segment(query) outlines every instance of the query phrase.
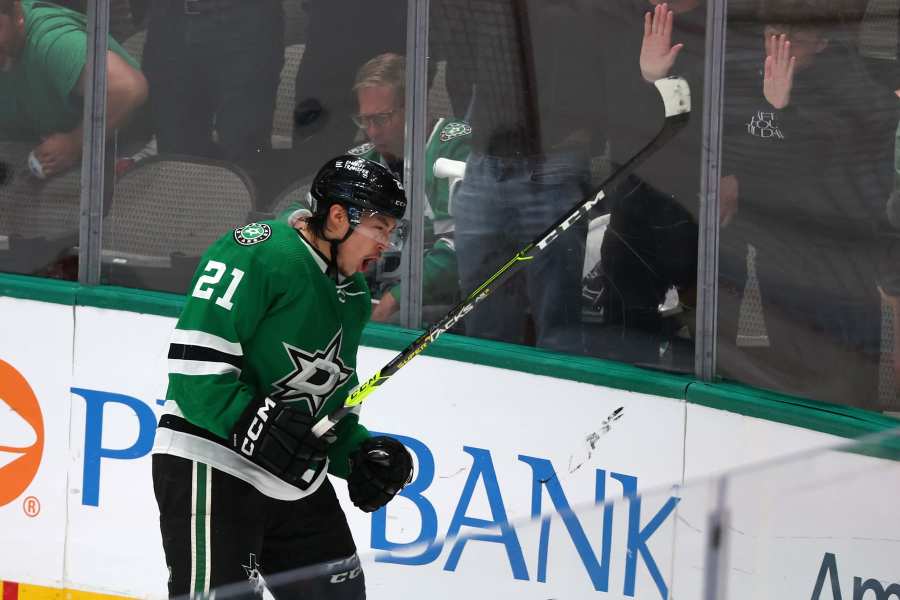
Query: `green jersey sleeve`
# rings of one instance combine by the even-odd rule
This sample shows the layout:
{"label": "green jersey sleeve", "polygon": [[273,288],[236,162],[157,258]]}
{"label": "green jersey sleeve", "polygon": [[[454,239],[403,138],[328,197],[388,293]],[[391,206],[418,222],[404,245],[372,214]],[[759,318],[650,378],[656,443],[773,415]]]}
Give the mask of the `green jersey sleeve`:
{"label": "green jersey sleeve", "polygon": [[426,149],[426,194],[430,205],[433,211],[435,221],[444,221],[450,218],[452,214],[452,208],[449,193],[449,181],[445,178],[438,178],[434,176],[434,163],[441,158],[465,162],[471,151],[472,128],[466,122],[447,119],[441,119],[436,125]]}
{"label": "green jersey sleeve", "polygon": [[359,421],[358,415],[351,413],[341,420],[334,430],[338,438],[329,448],[329,474],[346,479],[349,474],[349,455],[357,449],[364,440],[370,437],[370,433]]}

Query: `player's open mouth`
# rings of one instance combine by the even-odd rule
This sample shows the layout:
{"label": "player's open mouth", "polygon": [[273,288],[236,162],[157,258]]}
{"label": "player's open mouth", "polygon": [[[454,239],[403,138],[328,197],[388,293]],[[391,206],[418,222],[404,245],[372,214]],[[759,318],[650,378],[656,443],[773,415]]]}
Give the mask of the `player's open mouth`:
{"label": "player's open mouth", "polygon": [[376,263],[378,259],[377,257],[368,257],[363,259],[362,264],[362,270],[363,272],[367,271],[370,267]]}

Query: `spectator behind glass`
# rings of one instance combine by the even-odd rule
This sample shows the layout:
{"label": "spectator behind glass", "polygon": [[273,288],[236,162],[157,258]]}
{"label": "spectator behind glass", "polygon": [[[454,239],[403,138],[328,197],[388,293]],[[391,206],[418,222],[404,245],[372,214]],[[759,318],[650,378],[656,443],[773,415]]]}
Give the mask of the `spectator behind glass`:
{"label": "spectator behind glass", "polygon": [[[471,129],[466,123],[450,118],[438,118],[432,125],[425,152],[425,252],[423,266],[423,305],[446,305],[458,301],[459,291],[456,256],[453,243],[454,223],[450,211],[449,185],[447,179],[434,177],[434,162],[441,157],[464,162],[469,152]],[[349,154],[359,156],[386,166],[398,179],[402,178],[405,122],[405,57],[387,52],[368,61],[358,71],[353,89],[357,97],[358,113],[352,118],[359,128],[365,132],[368,142],[350,149]],[[391,285],[381,296],[373,311],[372,320],[384,322],[392,319],[398,310],[401,290],[399,285]],[[300,206],[296,205],[288,209],[289,215]]]}
{"label": "spectator behind glass", "polygon": [[[425,236],[423,270],[423,305],[445,305],[457,302],[459,293],[456,253],[454,247],[454,223],[450,210],[450,191],[447,179],[434,177],[434,163],[439,157],[464,162],[469,153],[472,129],[467,123],[449,118],[439,118],[432,123],[425,151]],[[354,118],[355,123],[364,131],[369,142],[350,150],[350,154],[359,155],[387,166],[398,178],[402,177],[404,140],[405,58],[395,54],[383,54],[365,63],[358,73],[354,87],[357,98],[359,112]],[[381,295],[380,302],[373,310],[372,321],[388,321],[399,310],[400,286],[394,285]],[[421,201],[413,197],[412,202]]]}
{"label": "spectator behind glass", "polygon": [[150,4],[143,67],[151,87],[150,100],[159,152],[181,154],[239,162],[270,148],[276,95],[284,59],[284,19],[281,0],[153,0]]}
{"label": "spectator behind glass", "polygon": [[724,141],[739,188],[736,218],[722,234],[724,244],[732,234],[746,239],[756,247],[756,266],[769,343],[758,362],[740,352],[730,360],[719,360],[722,373],[750,383],[809,398],[876,409],[882,320],[877,286],[878,264],[888,226],[884,207],[891,188],[893,135],[897,125],[897,97],[870,79],[857,55],[829,33],[838,25],[832,4],[823,0],[782,0],[763,4],[765,60],[757,63],[755,87],[742,87],[747,94],[731,94],[726,100],[726,113],[733,126],[726,130]]}
{"label": "spectator behind glass", "polygon": [[[467,15],[456,36],[460,44],[474,44],[472,63],[476,88],[472,117],[473,139],[466,174],[453,201],[460,278],[463,290],[474,290],[515,254],[582,199],[590,186],[589,157],[602,130],[602,118],[605,113],[601,77],[602,64],[596,14],[597,3],[578,0],[551,3],[544,0],[444,0],[448,14]],[[494,291],[465,321],[467,335],[530,345],[561,351],[583,353],[580,312],[581,278],[585,252],[586,224],[582,219],[541,252],[516,277]]]}
{"label": "spectator behind glass", "polygon": [[[691,89],[692,115],[687,127],[649,158],[627,181],[609,195],[610,221],[602,242],[601,261],[585,278],[584,295],[593,318],[603,326],[590,336],[601,340],[594,352],[623,361],[654,365],[659,361],[661,343],[672,336],[659,310],[669,289],[676,288],[681,302],[692,306],[696,285],[703,86],[705,47],[705,0],[676,0],[668,4],[644,0],[614,0],[605,4],[600,38],[604,40],[607,62],[604,67],[610,119],[608,128],[612,168],[619,168],[653,138],[662,126],[664,115],[661,99],[652,82],[674,74],[685,78]],[[690,370],[694,351],[687,346],[679,354],[678,368]],[[693,330],[693,312],[686,312],[689,327]]]}
{"label": "spectator behind glass", "polygon": [[[49,3],[35,0],[0,0],[0,130],[4,139],[35,140],[34,154],[46,177],[56,175],[76,165],[81,157],[83,132],[82,118],[87,52],[87,28],[84,15]],[[108,57],[107,128],[111,134],[147,99],[147,84],[136,63],[116,41],[110,38]]]}

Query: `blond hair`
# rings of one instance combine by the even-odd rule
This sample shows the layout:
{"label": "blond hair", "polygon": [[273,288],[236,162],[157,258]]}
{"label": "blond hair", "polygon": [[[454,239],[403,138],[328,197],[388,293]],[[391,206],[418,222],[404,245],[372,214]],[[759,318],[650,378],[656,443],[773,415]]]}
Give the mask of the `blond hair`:
{"label": "blond hair", "polygon": [[395,101],[398,107],[403,107],[405,100],[405,56],[393,53],[384,53],[369,60],[359,69],[352,89],[356,93],[360,88],[379,86],[387,86],[393,88],[395,93]]}

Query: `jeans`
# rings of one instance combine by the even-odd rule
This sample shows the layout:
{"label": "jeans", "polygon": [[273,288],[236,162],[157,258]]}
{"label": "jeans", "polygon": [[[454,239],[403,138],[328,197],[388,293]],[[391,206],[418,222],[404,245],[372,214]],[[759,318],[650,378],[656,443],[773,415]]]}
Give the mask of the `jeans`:
{"label": "jeans", "polygon": [[[571,209],[586,194],[591,175],[585,156],[578,154],[562,154],[538,158],[504,158],[472,153],[467,162],[466,175],[452,201],[452,209],[456,222],[456,247],[462,290],[466,295],[480,285],[515,254]],[[486,298],[465,320],[467,335],[521,344],[527,341],[527,321],[529,313],[533,322],[535,342],[538,347],[579,354],[583,349],[580,310],[581,278],[584,260],[587,222],[583,219],[562,233],[556,241],[540,252],[513,278]]]}
{"label": "jeans", "polygon": [[[185,1],[156,0],[151,4],[147,40],[142,67],[150,86],[150,104],[154,119],[160,153],[173,153],[237,161],[270,147],[276,95],[284,59],[282,3],[272,0],[249,2],[221,2],[220,6],[206,9],[202,14],[185,14]],[[217,132],[218,144],[213,143],[212,130]]]}

